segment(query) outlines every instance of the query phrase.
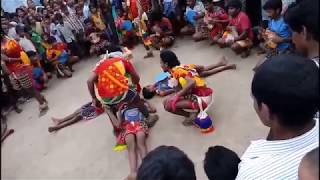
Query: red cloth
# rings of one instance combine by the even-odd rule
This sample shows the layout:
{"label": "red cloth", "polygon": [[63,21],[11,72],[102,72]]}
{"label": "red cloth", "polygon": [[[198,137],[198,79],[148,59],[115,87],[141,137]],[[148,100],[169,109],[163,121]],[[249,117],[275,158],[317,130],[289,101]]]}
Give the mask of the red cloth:
{"label": "red cloth", "polygon": [[[228,18],[229,18],[227,13],[226,13],[224,9],[220,8],[218,8],[218,9],[211,13],[209,15],[210,18],[220,20],[228,20]],[[212,39],[219,34],[222,34],[224,30],[224,26],[226,26],[221,23],[215,23],[213,28],[210,32],[210,36]]]}
{"label": "red cloth", "polygon": [[246,13],[242,12],[239,12],[237,16],[232,18],[229,23],[230,26],[235,26],[239,35],[243,33],[245,30],[249,30],[248,38],[251,40],[253,40],[254,36],[253,34],[251,22],[249,18]]}

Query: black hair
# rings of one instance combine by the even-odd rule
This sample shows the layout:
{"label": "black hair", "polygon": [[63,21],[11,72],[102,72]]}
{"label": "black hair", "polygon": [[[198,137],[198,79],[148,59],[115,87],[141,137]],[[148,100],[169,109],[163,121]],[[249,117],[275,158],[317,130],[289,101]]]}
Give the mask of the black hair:
{"label": "black hair", "polygon": [[191,161],[185,153],[176,147],[172,146],[160,146],[148,153],[146,157],[144,158],[140,167],[137,174],[137,180],[196,180],[196,176],[193,162]]}
{"label": "black hair", "polygon": [[242,2],[239,0],[231,0],[227,3],[227,7],[226,5],[227,9],[231,8],[240,9],[242,8]]}
{"label": "black hair", "polygon": [[175,53],[169,50],[162,50],[160,53],[160,57],[162,62],[168,66],[169,68],[173,68],[173,67],[181,65],[180,64],[180,62],[177,57]]}
{"label": "black hair", "polygon": [[58,14],[55,14],[54,19],[58,21],[60,21],[64,18],[63,17],[60,13],[56,13]]}
{"label": "black hair", "polygon": [[258,67],[252,81],[252,86],[251,88],[252,94],[256,100],[259,107],[261,107],[261,103],[264,103],[269,109],[271,113],[277,117],[280,125],[289,128],[302,128],[312,120],[315,114],[319,109],[319,69],[314,62],[307,58],[296,55],[279,55],[266,60],[263,64]]}
{"label": "black hair", "polygon": [[282,0],[269,0],[263,5],[263,9],[266,10],[280,10],[281,13],[282,9]]}
{"label": "black hair", "polygon": [[318,22],[319,16],[319,0],[305,0],[299,3],[294,3],[289,6],[284,16],[285,21],[290,27],[293,31],[298,32],[302,32],[304,26],[309,34],[310,33],[313,39],[319,42],[319,26]]}
{"label": "black hair", "polygon": [[157,10],[155,10],[151,12],[150,17],[151,21],[155,22],[154,21],[160,22],[161,21],[163,16],[161,11]]}
{"label": "black hair", "polygon": [[49,36],[48,39],[48,43],[51,44],[56,42],[56,38],[53,36],[47,35]]}
{"label": "black hair", "polygon": [[20,7],[16,8],[16,11],[15,11],[18,16],[18,11],[24,11],[22,12],[26,13],[24,9]]}
{"label": "black hair", "polygon": [[91,22],[92,24],[92,20],[89,18],[88,18],[84,20],[84,24],[87,24]]}
{"label": "black hair", "polygon": [[31,58],[37,55],[38,54],[34,51],[27,51],[26,54],[27,54],[29,58]]}
{"label": "black hair", "polygon": [[107,49],[108,53],[117,52],[123,52],[120,46],[112,44],[106,46],[106,51]]}
{"label": "black hair", "polygon": [[146,99],[150,99],[154,97],[156,93],[157,92],[153,92],[148,89],[149,88],[144,87],[142,90],[143,97]]}
{"label": "black hair", "polygon": [[204,169],[206,174],[209,179],[210,180],[234,180],[236,177],[238,173],[238,165],[241,161],[237,154],[233,151],[229,149],[222,146],[215,146],[213,147],[209,147],[207,152],[206,153],[204,163]]}

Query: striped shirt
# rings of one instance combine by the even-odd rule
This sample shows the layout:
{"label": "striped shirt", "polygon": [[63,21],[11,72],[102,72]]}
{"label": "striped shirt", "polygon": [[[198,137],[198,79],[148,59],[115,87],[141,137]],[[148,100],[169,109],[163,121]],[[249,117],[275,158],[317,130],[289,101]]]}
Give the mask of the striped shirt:
{"label": "striped shirt", "polygon": [[77,33],[82,32],[84,32],[84,27],[82,23],[78,17],[73,13],[69,13],[69,15],[68,16],[64,16],[64,21],[70,25],[72,29],[76,31]]}
{"label": "striped shirt", "polygon": [[298,179],[298,169],[300,162],[304,155],[313,149],[319,146],[319,129],[318,120],[316,120],[316,124],[311,130],[304,134],[300,136],[291,139],[285,140],[280,140],[272,141],[262,140],[252,141],[251,144],[243,155],[240,162],[239,167],[239,171],[236,179],[239,180],[275,180],[273,179],[281,180],[285,179],[292,180]]}

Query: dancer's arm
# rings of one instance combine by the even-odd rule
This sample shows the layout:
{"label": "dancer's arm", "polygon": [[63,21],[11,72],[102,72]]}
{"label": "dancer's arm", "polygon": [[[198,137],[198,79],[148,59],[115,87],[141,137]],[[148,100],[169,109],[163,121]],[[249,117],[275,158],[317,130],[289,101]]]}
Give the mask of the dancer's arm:
{"label": "dancer's arm", "polygon": [[98,79],[98,75],[94,73],[92,73],[87,81],[87,84],[89,92],[92,98],[92,100],[95,106],[100,107],[99,105],[99,101],[96,96],[95,92],[94,85],[97,81]]}

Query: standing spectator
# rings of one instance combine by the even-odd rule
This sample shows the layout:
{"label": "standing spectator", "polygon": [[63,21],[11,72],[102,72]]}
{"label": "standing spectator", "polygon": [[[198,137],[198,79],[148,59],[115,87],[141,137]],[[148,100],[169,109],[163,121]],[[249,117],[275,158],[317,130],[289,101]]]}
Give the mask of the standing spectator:
{"label": "standing spectator", "polygon": [[254,107],[258,116],[263,124],[270,128],[268,136],[264,139],[253,141],[242,156],[239,166],[239,171],[237,179],[298,179],[298,170],[299,164],[304,155],[313,149],[319,146],[319,122],[313,119],[314,115],[319,109],[319,70],[312,61],[302,57],[294,55],[278,55],[266,60],[262,65],[258,67],[253,78],[251,90],[254,103]]}
{"label": "standing spectator", "polygon": [[292,40],[297,50],[310,59],[312,59],[316,64],[319,68],[319,26],[318,22],[319,16],[319,0],[305,0],[298,4],[295,4],[288,8],[287,12],[285,15],[285,20],[289,25],[292,31],[293,31]]}
{"label": "standing spectator", "polygon": [[80,51],[79,47],[77,43],[76,38],[72,31],[72,28],[70,24],[63,21],[63,19],[62,15],[58,13],[55,16],[58,22],[57,27],[56,25],[57,30],[61,35],[61,36],[67,44],[68,45],[68,49],[70,49],[72,54],[77,56]]}
{"label": "standing spectator", "polygon": [[160,146],[149,152],[142,162],[137,174],[137,180],[168,180],[166,179],[175,180],[196,180],[196,175],[193,162],[189,158],[184,152],[177,148],[173,146]]}
{"label": "standing spectator", "polygon": [[76,13],[75,8],[75,4],[74,0],[67,0],[66,5],[69,13],[71,14],[75,14]]}

